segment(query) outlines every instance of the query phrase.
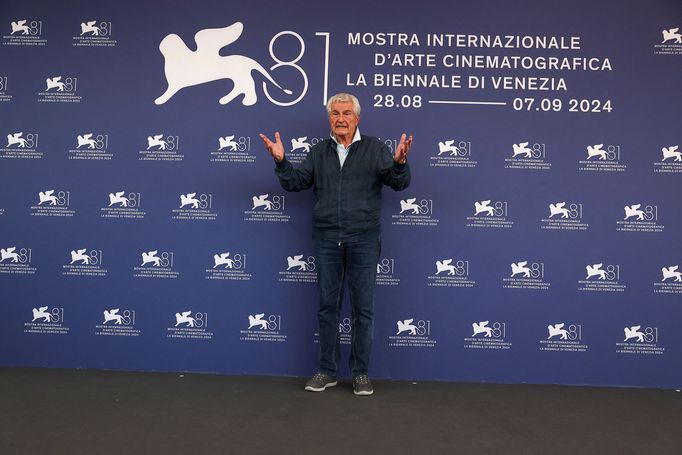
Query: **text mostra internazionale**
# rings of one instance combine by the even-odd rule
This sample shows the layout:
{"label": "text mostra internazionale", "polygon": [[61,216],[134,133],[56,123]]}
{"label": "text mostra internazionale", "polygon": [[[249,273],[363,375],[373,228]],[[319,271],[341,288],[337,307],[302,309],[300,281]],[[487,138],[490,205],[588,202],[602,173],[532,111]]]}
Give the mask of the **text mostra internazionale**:
{"label": "text mostra internazionale", "polygon": [[531,49],[581,50],[581,38],[577,36],[566,37],[562,36],[520,35],[494,35],[435,33],[430,33],[421,38],[417,34],[386,32],[370,33],[348,32],[348,45],[407,46],[419,47],[423,45],[430,47],[482,48]]}

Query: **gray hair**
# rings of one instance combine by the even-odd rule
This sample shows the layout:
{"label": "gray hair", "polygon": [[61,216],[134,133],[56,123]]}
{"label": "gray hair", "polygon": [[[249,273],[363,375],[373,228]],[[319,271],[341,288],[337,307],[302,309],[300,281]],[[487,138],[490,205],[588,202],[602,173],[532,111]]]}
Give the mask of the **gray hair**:
{"label": "gray hair", "polygon": [[360,104],[358,100],[354,95],[346,93],[338,93],[329,98],[326,107],[328,114],[332,113],[331,112],[331,104],[339,102],[352,102],[355,115],[359,117],[361,112],[361,108]]}

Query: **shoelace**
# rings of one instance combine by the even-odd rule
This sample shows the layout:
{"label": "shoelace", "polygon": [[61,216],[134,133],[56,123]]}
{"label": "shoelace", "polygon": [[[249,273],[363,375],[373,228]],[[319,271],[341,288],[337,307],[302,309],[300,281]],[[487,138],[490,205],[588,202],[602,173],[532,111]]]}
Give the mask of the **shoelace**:
{"label": "shoelace", "polygon": [[359,384],[364,384],[369,383],[369,379],[367,375],[360,375],[355,377],[355,382]]}
{"label": "shoelace", "polygon": [[316,373],[313,379],[324,380],[328,377],[324,374],[320,373]]}

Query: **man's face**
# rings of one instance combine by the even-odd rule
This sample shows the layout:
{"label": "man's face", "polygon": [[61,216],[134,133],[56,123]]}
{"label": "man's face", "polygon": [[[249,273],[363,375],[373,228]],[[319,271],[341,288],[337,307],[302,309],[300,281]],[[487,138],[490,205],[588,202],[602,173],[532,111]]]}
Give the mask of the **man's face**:
{"label": "man's face", "polygon": [[349,101],[347,102],[338,102],[332,103],[329,118],[331,129],[335,136],[340,137],[346,137],[354,134],[360,119],[353,111],[353,103]]}

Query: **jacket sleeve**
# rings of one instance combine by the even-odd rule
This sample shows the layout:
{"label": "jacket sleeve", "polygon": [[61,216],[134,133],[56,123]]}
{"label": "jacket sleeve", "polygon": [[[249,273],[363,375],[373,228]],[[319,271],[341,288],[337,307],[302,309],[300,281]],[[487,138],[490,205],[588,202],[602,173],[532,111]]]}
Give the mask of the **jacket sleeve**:
{"label": "jacket sleeve", "polygon": [[280,162],[276,162],[275,173],[279,180],[283,190],[296,192],[308,189],[314,184],[314,178],[312,154],[310,151],[305,159],[298,168],[294,168],[292,164],[285,158]]}
{"label": "jacket sleeve", "polygon": [[405,189],[409,186],[411,179],[411,171],[408,163],[398,164],[394,160],[387,146],[382,146],[379,168],[379,175],[383,184],[388,186],[397,192]]}

